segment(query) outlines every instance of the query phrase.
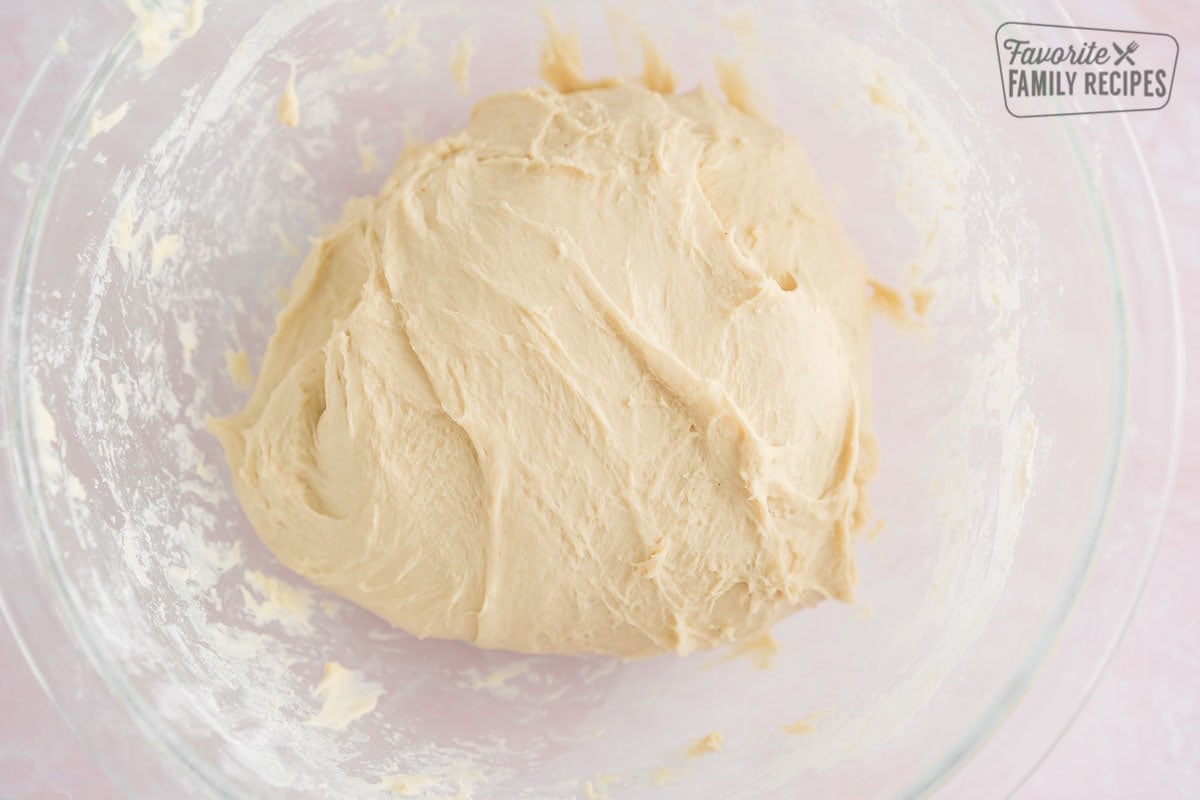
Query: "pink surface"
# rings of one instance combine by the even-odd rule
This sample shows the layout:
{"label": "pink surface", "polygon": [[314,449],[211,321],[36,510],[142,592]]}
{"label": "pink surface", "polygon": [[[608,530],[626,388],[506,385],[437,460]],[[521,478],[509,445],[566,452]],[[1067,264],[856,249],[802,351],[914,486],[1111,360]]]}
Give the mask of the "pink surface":
{"label": "pink surface", "polygon": [[[1200,561],[1200,390],[1192,387],[1185,412],[1184,443],[1177,484],[1161,548],[1147,588],[1119,650],[1076,722],[1017,796],[1021,800],[1164,800],[1200,797],[1200,614],[1200,583],[1194,572]],[[1168,32],[1179,40],[1181,52],[1173,97],[1166,110],[1128,116],[1144,151],[1161,199],[1179,270],[1191,374],[1200,374],[1200,98],[1200,9],[1195,4],[1159,0],[1152,2],[1065,3],[1078,24]],[[0,627],[0,797],[106,800],[123,796],[70,732],[28,668],[10,630]],[[65,0],[43,0],[36,4],[0,4],[0,129],[6,126],[27,81],[76,3]]]}

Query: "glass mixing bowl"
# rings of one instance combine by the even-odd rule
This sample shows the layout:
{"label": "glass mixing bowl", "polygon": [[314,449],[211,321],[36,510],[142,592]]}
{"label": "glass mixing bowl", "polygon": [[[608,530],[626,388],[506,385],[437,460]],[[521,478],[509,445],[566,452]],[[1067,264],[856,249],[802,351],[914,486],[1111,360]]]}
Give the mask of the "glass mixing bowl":
{"label": "glass mixing bowl", "polygon": [[[1154,194],[1123,118],[1010,118],[997,91],[994,29],[1022,8],[950,3],[915,13],[889,3],[651,2],[608,10],[595,3],[443,2],[222,2],[182,7],[148,1],[88,3],[44,62],[2,142],[4,272],[0,575],[5,613],[40,679],[93,754],[133,796],[360,797],[396,790],[480,798],[651,797],[913,797],[940,789],[976,798],[1009,794],[1068,725],[1119,637],[1151,561],[1173,474],[1182,395],[1180,312]],[[875,329],[875,400],[884,466],[872,493],[884,530],[860,540],[861,600],[855,607],[826,604],[777,625],[778,654],[703,653],[623,664],[600,658],[529,657],[410,637],[286,574],[260,545],[233,498],[221,453],[202,421],[240,407],[248,391],[226,359],[260,355],[308,236],[335,219],[345,198],[374,191],[408,138],[432,138],[462,127],[474,97],[535,82],[542,6],[581,37],[590,75],[637,72],[640,29],[656,40],[685,86],[712,81],[714,55],[738,62],[775,120],[800,138],[877,278],[935,290],[928,328],[908,329],[880,320]],[[383,691],[376,708],[340,731],[307,724],[321,704],[312,689],[335,660]],[[301,124],[280,125],[276,108],[293,67]],[[692,758],[688,747],[711,730],[724,735],[723,750]],[[470,42],[469,96],[456,84],[449,62],[463,63]]]}

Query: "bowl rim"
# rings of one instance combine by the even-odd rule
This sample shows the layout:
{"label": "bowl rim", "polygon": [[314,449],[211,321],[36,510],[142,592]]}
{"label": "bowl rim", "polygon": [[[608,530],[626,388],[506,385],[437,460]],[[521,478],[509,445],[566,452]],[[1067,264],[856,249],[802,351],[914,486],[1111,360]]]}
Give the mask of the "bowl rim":
{"label": "bowl rim", "polygon": [[[146,787],[169,786],[176,794],[199,792],[235,797],[239,790],[189,758],[186,749],[122,676],[104,672],[105,655],[82,631],[70,587],[39,582],[38,575],[57,575],[52,555],[33,538],[19,538],[19,530],[36,530],[39,484],[28,425],[29,407],[19,347],[24,318],[15,310],[21,284],[30,275],[29,257],[36,248],[41,212],[53,191],[53,176],[74,133],[87,127],[94,91],[136,45],[136,32],[131,26],[101,58],[94,72],[84,62],[72,77],[76,96],[68,92],[51,121],[55,135],[35,142],[30,100],[60,76],[55,68],[63,62],[50,52],[27,87],[0,142],[0,165],[11,165],[13,152],[40,152],[43,180],[35,189],[17,187],[9,170],[0,170],[0,191],[25,194],[21,218],[0,220],[0,240],[10,243],[13,254],[0,265],[5,301],[0,306],[0,383],[0,453],[0,498],[0,524],[6,532],[0,546],[0,608],[29,666],[70,729],[115,782],[135,794],[147,794]],[[1136,589],[1123,605],[1119,620],[1097,654],[1088,654],[1088,677],[1068,703],[1072,709],[1056,720],[1050,740],[1025,745],[1020,773],[1012,777],[1005,794],[1013,793],[1035,771],[1078,716],[1125,633],[1143,590],[1161,535],[1179,461],[1184,410],[1185,372],[1184,334],[1176,268],[1158,196],[1129,120],[1121,117],[1121,139],[1134,159],[1138,190],[1145,192],[1169,296],[1163,322],[1172,344],[1170,441],[1159,466],[1164,476],[1151,517],[1141,529],[1143,550],[1137,569]],[[951,784],[959,785],[986,771],[987,744],[1031,706],[1038,689],[1036,682],[1056,645],[1059,650],[1086,593],[1088,579],[1094,579],[1095,557],[1106,531],[1104,523],[1122,486],[1121,464],[1128,434],[1128,419],[1122,414],[1108,497],[1096,523],[1090,550],[1079,566],[1080,584],[1068,605],[1058,611],[1036,648],[1039,654],[999,697],[962,743],[899,796],[925,796]],[[131,726],[167,758],[155,765],[114,741],[113,725]],[[93,8],[110,6],[95,1],[76,13],[66,29],[77,34]],[[1074,119],[1061,123],[1087,167]],[[73,653],[84,669],[61,670],[62,653]],[[168,767],[171,759],[185,768],[191,780],[181,786],[177,772]],[[1126,379],[1123,396],[1126,403],[1134,399],[1138,388]],[[1119,265],[1112,265],[1119,304],[1123,303]],[[1119,357],[1128,376],[1129,363],[1135,361],[1126,349]],[[1058,4],[1055,13],[1071,25],[1069,14]],[[995,5],[982,3],[994,18],[1002,19]],[[1102,225],[1106,225],[1103,203],[1098,205]]]}

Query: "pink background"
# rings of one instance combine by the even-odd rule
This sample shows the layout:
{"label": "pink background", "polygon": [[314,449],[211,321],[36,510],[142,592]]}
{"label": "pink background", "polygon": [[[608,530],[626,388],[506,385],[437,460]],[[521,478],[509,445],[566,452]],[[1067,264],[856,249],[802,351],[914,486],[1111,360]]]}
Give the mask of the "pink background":
{"label": "pink background", "polygon": [[[1157,561],[1126,636],[1091,699],[1068,732],[1016,797],[1022,800],[1160,800],[1200,797],[1200,581],[1195,573],[1200,565],[1200,390],[1193,388],[1186,404],[1183,450],[1176,489]],[[1200,271],[1195,254],[1200,251],[1200,5],[1172,0],[1090,3],[1074,0],[1064,3],[1075,22],[1094,26],[1169,32],[1181,42],[1173,99],[1164,111],[1129,115],[1131,125],[1143,148],[1164,209],[1180,275],[1191,373],[1200,371]],[[121,795],[73,736],[28,669],[9,629],[0,625],[0,798],[109,800]],[[35,4],[0,0],[0,129],[6,126],[27,81],[77,3],[70,0],[40,0]]]}

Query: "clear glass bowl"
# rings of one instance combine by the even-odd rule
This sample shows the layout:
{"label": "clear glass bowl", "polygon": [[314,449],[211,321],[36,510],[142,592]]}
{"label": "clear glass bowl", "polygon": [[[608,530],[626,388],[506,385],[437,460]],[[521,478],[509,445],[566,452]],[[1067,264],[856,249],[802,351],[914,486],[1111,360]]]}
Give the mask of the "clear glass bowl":
{"label": "clear glass bowl", "polygon": [[[225,369],[228,351],[259,356],[306,239],[352,195],[375,191],[391,159],[411,136],[429,139],[461,127],[474,97],[535,82],[541,3],[379,3],[309,0],[263,5],[214,0],[194,37],[170,5],[152,5],[139,22],[118,2],[91,2],[63,31],[69,50],[49,53],[1,145],[4,261],[0,576],[5,614],[62,713],[117,781],[137,796],[374,797],[394,773],[426,775],[428,797],[469,789],[475,798],[784,796],[913,797],[943,789],[979,798],[1009,794],[1068,725],[1119,638],[1153,554],[1173,475],[1182,402],[1182,339],[1171,257],[1140,155],[1121,117],[1011,119],[997,91],[992,32],[1020,8],[952,3],[915,13],[884,4],[766,2],[705,6],[661,0],[624,14],[581,3],[549,3],[562,26],[580,31],[590,74],[637,71],[639,26],[657,39],[686,86],[713,81],[712,56],[739,58],[776,120],[802,140],[876,276],[901,285],[912,278],[937,290],[928,331],[908,332],[881,320],[876,331],[876,406],[884,463],[872,496],[886,528],[861,542],[861,604],[824,607],[781,622],[773,667],[720,652],[623,664],[599,658],[534,658],[409,637],[314,589],[309,620],[274,612],[253,571],[289,579],[258,543],[232,496],[220,452],[202,420],[239,407],[247,392]],[[378,707],[340,733],[304,724],[320,705],[311,690],[334,659],[384,687]],[[448,62],[464,34],[474,43],[469,98],[457,91]],[[280,126],[275,107],[294,63],[301,126]],[[725,736],[722,752],[689,758],[689,744],[713,729]],[[157,65],[154,17],[170,29]]]}

